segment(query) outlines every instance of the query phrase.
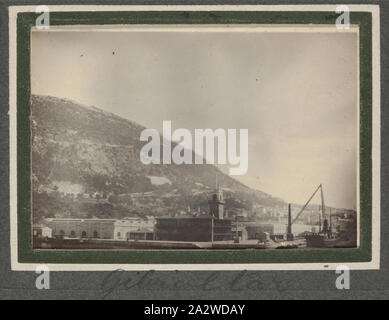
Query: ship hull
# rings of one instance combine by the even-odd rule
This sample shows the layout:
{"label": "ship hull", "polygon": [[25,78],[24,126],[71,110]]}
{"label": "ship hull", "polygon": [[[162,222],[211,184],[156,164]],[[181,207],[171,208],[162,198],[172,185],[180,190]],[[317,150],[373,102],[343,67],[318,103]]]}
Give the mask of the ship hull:
{"label": "ship hull", "polygon": [[307,247],[314,248],[355,248],[356,246],[356,241],[348,239],[334,238],[335,239],[328,238],[324,235],[320,234],[317,234],[313,235],[307,235],[306,237]]}

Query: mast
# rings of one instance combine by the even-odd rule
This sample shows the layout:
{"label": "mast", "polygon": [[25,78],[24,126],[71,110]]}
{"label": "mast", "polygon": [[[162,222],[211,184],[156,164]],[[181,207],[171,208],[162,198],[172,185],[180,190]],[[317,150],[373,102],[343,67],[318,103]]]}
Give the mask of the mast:
{"label": "mast", "polygon": [[235,224],[236,228],[235,241],[233,242],[239,243],[239,238],[238,233],[239,235],[238,230],[238,215],[236,215],[235,218]]}
{"label": "mast", "polygon": [[329,218],[329,230],[331,236],[332,234],[332,210],[330,206],[329,211],[330,209]]}
{"label": "mast", "polygon": [[319,210],[319,228],[318,233],[321,233],[322,227],[322,213],[321,206],[320,204],[318,208]]}
{"label": "mast", "polygon": [[323,188],[321,184],[320,183],[321,197],[321,206],[322,210],[321,211],[322,215],[322,219],[325,219],[325,204],[324,199]]}
{"label": "mast", "polygon": [[215,242],[214,241],[214,218],[212,214],[211,221],[211,243]]}

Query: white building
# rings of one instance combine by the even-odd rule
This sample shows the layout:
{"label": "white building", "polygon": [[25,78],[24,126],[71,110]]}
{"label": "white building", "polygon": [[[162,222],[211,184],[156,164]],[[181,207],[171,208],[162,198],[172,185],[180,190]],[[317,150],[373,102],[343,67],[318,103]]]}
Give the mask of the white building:
{"label": "white building", "polygon": [[53,233],[51,228],[48,227],[43,225],[34,225],[33,228],[33,236],[36,237],[51,238]]}
{"label": "white building", "polygon": [[129,240],[127,239],[134,240],[138,239],[147,240],[154,240],[154,231],[155,219],[126,218],[121,220],[117,220],[114,224],[114,239],[117,240]]}

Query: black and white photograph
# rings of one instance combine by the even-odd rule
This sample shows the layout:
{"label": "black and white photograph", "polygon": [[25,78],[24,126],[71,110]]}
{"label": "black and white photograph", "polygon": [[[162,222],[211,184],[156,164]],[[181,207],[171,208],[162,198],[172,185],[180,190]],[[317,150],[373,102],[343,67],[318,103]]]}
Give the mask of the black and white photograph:
{"label": "black and white photograph", "polygon": [[268,249],[359,248],[359,28],[338,29],[335,25],[270,25],[151,25],[105,26],[52,26],[49,30],[33,28],[31,32],[31,194],[33,248],[42,250],[71,249],[186,249],[201,250],[234,249]]}

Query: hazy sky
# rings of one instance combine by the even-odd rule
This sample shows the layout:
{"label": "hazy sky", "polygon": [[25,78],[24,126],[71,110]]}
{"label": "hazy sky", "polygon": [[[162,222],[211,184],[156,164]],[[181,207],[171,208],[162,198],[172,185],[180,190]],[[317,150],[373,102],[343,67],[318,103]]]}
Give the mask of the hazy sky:
{"label": "hazy sky", "polygon": [[339,207],[356,208],[357,126],[357,33],[305,33],[185,32],[57,32],[38,31],[32,35],[32,93],[50,95],[74,100],[83,104],[92,105],[119,115],[150,128],[162,129],[162,120],[171,120],[173,128],[213,128],[244,128],[249,130],[249,168],[247,175],[234,177],[250,186],[295,203],[304,203],[319,184],[323,184],[327,204]]}

